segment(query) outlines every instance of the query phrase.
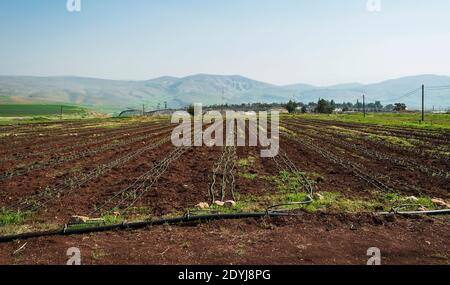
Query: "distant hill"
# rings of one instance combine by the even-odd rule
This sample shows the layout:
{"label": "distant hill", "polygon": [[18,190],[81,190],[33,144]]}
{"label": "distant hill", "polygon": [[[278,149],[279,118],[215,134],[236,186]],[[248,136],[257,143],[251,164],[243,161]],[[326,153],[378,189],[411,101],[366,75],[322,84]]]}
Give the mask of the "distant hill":
{"label": "distant hill", "polygon": [[[399,102],[405,103],[411,107],[419,107],[421,103],[419,91],[407,97],[401,97],[412,90],[419,88],[422,83],[428,86],[439,86],[450,85],[450,76],[424,75],[407,77],[366,85],[357,83],[343,84],[325,87],[321,87],[305,84],[297,84],[285,86],[279,86],[254,80],[236,75],[230,76],[199,74],[182,78],[172,77],[167,76],[145,81],[123,81],[76,77],[36,77],[14,76],[0,76],[0,97],[4,103],[8,101],[63,103],[90,105],[113,106],[118,109],[124,109],[128,107],[135,107],[145,104],[150,108],[155,108],[159,102],[162,107],[165,100],[171,108],[182,107],[194,102],[206,104],[228,103],[269,102],[284,102],[293,99],[304,102],[316,101],[320,98],[333,99],[337,102],[349,101],[354,102],[362,97],[363,92],[367,95],[368,102],[378,99],[384,104]],[[426,98],[427,107],[435,106],[450,107],[450,90],[443,90],[427,91]]]}

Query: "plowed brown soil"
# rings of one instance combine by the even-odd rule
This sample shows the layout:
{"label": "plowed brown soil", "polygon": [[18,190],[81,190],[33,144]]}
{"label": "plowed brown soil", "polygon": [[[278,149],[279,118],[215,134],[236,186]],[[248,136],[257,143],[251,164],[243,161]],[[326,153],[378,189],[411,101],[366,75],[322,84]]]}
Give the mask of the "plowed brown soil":
{"label": "plowed brown soil", "polygon": [[[164,226],[134,231],[111,232],[67,237],[50,237],[0,244],[0,264],[63,264],[67,261],[66,250],[71,247],[80,247],[84,264],[365,264],[368,258],[366,254],[368,247],[380,247],[384,264],[450,264],[450,232],[448,217],[386,220],[369,214],[327,213],[318,212],[294,217],[211,222],[206,224],[183,226]],[[422,195],[447,199],[450,188],[450,177],[432,175],[432,171],[450,172],[449,160],[441,153],[431,156],[423,150],[448,148],[447,140],[450,136],[448,132],[442,132],[389,128],[323,121],[295,119],[283,122],[286,129],[296,133],[296,138],[285,132],[281,137],[280,146],[299,170],[324,176],[324,180],[317,186],[317,191],[342,193],[346,197],[367,197],[379,190],[347,170],[303,144],[302,138],[306,138],[321,148],[352,164],[358,165],[365,171],[404,195]],[[140,123],[113,129],[82,130],[78,136],[66,137],[59,144],[54,138],[63,136],[63,131],[50,132],[48,137],[40,135],[41,128],[34,132],[21,125],[28,138],[3,137],[1,153],[6,161],[0,167],[2,171],[24,167],[80,151],[98,148],[106,144],[148,134],[149,138],[102,151],[67,162],[34,170],[27,174],[0,180],[0,207],[10,207],[20,201],[71,178],[75,178],[115,159],[132,153],[154,141],[168,137],[171,129],[166,123]],[[222,153],[222,147],[192,147],[173,162],[156,182],[137,202],[136,207],[145,207],[154,217],[178,213],[201,202],[209,202],[212,171]],[[89,215],[92,211],[166,158],[175,148],[169,141],[113,168],[85,184],[70,191],[59,193],[27,220],[27,223],[63,224],[71,215]],[[330,126],[382,135],[386,134],[420,141],[414,149],[354,137],[350,139]],[[274,160],[259,158],[259,147],[238,147],[235,160],[256,157],[256,162],[250,173],[265,177],[278,174]],[[273,185],[264,179],[248,180],[236,174],[236,190],[239,194],[258,196],[274,192]],[[18,255],[12,253],[26,242],[26,246]],[[82,125],[71,121],[69,126],[75,130]],[[416,170],[417,165],[428,168],[431,172]],[[417,149],[422,149],[423,155],[417,155]],[[11,132],[12,128],[4,128],[3,132]],[[33,145],[33,140],[39,141],[39,146]],[[47,151],[38,155],[33,154],[43,150]]]}

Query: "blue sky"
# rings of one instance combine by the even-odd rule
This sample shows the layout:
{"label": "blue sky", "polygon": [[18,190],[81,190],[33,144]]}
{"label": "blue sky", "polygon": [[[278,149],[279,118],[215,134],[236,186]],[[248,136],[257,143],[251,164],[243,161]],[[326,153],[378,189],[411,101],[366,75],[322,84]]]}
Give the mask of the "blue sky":
{"label": "blue sky", "polygon": [[349,82],[374,82],[397,77],[428,73],[450,75],[450,0],[381,0],[382,8],[379,13],[371,13],[366,8],[366,0],[105,0],[81,0],[82,10],[78,13],[69,13],[66,9],[66,0],[0,0],[0,75],[72,75],[114,79],[143,80],[165,75],[184,76],[199,73],[226,74],[237,74],[276,84],[307,83],[322,85]]}

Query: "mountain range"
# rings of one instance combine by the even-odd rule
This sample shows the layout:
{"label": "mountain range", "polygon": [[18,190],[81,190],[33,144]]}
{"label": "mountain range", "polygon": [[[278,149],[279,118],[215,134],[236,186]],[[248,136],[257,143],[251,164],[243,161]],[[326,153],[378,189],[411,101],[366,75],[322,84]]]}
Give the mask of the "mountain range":
{"label": "mountain range", "polygon": [[430,86],[450,86],[450,76],[422,75],[405,77],[372,84],[351,83],[322,87],[305,84],[296,84],[284,86],[280,86],[250,79],[242,76],[236,75],[229,76],[221,75],[198,74],[181,78],[167,76],[149,80],[139,81],[130,81],[110,80],[69,76],[59,77],[0,76],[0,96],[3,102],[31,102],[64,103],[99,106],[113,106],[118,109],[136,108],[144,104],[149,108],[156,108],[158,103],[162,107],[166,101],[169,108],[180,108],[192,103],[201,103],[205,105],[226,103],[235,104],[257,102],[286,102],[291,99],[307,103],[316,101],[320,98],[342,102],[355,102],[362,99],[362,94],[366,95],[367,102],[378,100],[385,105],[399,102],[405,103],[411,108],[419,108],[421,104],[421,85],[426,84],[426,105],[428,109],[441,107],[445,108],[450,107],[450,88],[434,88]]}

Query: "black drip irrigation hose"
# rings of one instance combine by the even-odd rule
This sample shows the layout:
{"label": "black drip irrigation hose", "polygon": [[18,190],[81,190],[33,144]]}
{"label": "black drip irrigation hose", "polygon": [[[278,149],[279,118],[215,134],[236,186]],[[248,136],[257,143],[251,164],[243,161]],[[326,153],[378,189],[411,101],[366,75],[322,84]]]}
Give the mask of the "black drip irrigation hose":
{"label": "black drip irrigation hose", "polygon": [[118,230],[137,229],[167,224],[178,224],[194,222],[202,222],[220,220],[231,220],[249,218],[277,217],[289,215],[285,213],[263,212],[257,212],[253,213],[222,214],[199,215],[195,216],[188,214],[182,217],[162,219],[150,221],[135,222],[101,226],[81,228],[79,229],[68,229],[66,224],[63,229],[43,232],[33,232],[0,237],[0,243],[4,243],[19,240],[34,238],[53,236],[66,236],[109,231]]}
{"label": "black drip irrigation hose", "polygon": [[[0,243],[11,242],[17,240],[22,240],[34,238],[53,236],[62,236],[77,235],[118,230],[140,229],[143,228],[168,224],[170,225],[194,222],[203,222],[221,220],[233,220],[249,218],[279,217],[294,216],[296,215],[291,213],[280,211],[274,211],[269,209],[265,212],[244,213],[228,214],[191,215],[188,213],[181,217],[138,222],[125,223],[110,225],[91,227],[76,229],[68,229],[66,224],[64,228],[59,230],[42,232],[33,232],[0,237]],[[396,211],[388,212],[379,212],[373,214],[377,215],[401,215],[405,216],[428,215],[432,216],[439,215],[450,215],[450,209],[443,209],[445,210],[423,211],[418,211],[400,212]]]}
{"label": "black drip irrigation hose", "polygon": [[398,215],[407,216],[426,215],[430,216],[445,215],[450,215],[450,209],[444,209],[442,210],[422,211],[401,211],[381,212],[374,213],[377,215],[383,215],[381,216],[390,215]]}

